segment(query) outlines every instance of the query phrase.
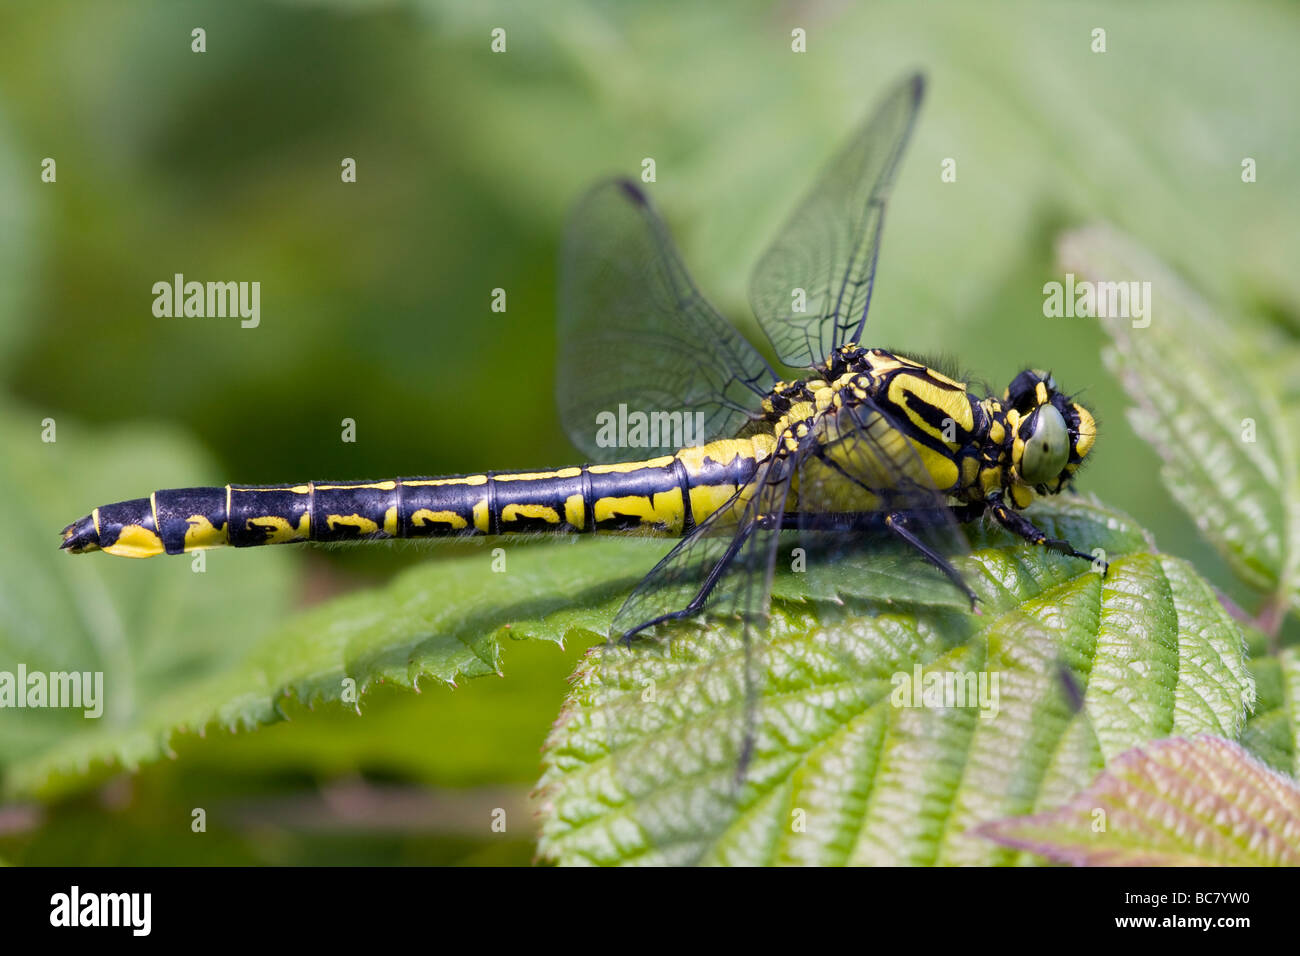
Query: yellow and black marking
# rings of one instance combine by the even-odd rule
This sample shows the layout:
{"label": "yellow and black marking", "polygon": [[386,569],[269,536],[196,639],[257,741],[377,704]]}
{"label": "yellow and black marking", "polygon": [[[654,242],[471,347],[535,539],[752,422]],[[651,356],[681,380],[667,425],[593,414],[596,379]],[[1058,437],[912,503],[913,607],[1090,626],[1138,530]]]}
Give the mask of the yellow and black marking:
{"label": "yellow and black marking", "polygon": [[[882,349],[866,350],[851,344],[840,348],[818,371],[822,376],[792,383],[779,382],[761,404],[768,423],[794,450],[800,430],[811,432],[827,451],[820,454],[826,472],[837,471],[837,458],[851,455],[868,475],[855,492],[832,480],[815,482],[820,496],[814,503],[802,487],[800,501],[819,510],[842,510],[856,498],[859,510],[887,510],[903,483],[926,484],[957,506],[980,506],[1005,497],[1017,508],[1024,508],[1039,494],[1055,494],[1068,485],[1094,444],[1097,426],[1089,411],[1057,391],[1050,374],[1034,371],[1022,372],[1001,398],[975,396],[966,385],[925,364]],[[1025,459],[1041,429],[1040,421],[1058,414],[1064,427],[1059,466],[1040,478],[1025,469]],[[872,439],[865,462],[860,440],[835,451],[848,431]],[[854,409],[848,430],[840,412]],[[910,476],[900,462],[910,463],[915,472]]]}
{"label": "yellow and black marking", "polygon": [[[964,384],[920,362],[881,349],[841,348],[807,380],[777,384],[762,402],[763,422],[748,437],[721,440],[650,460],[577,466],[548,471],[488,473],[447,477],[162,490],[144,498],[102,506],[64,530],[63,548],[77,554],[97,550],[133,558],[216,547],[526,533],[630,533],[682,537],[735,498],[771,454],[804,462],[793,487],[796,512],[887,513],[906,502],[906,487],[929,487],[968,518],[990,507],[998,520],[1024,534],[1005,509],[1024,509],[1038,494],[1054,494],[1067,485],[1092,447],[1097,429],[1090,413],[1058,392],[1049,374],[1029,370],[1016,378],[1002,398],[976,398]],[[1043,437],[1059,419],[1061,447]],[[1043,461],[1049,468],[1046,474],[1031,473]]]}
{"label": "yellow and black marking", "polygon": [[677,455],[615,465],[593,464],[542,472],[502,472],[450,477],[348,482],[306,482],[298,485],[213,487],[161,490],[148,497],[99,507],[64,531],[63,549],[76,553],[100,550],[120,556],[137,557],[180,553],[228,545],[244,547],[297,542],[324,542],[549,532],[574,534],[607,532],[681,536],[722,506],[751,478],[771,444],[762,436],[746,440],[725,440],[681,450]]}

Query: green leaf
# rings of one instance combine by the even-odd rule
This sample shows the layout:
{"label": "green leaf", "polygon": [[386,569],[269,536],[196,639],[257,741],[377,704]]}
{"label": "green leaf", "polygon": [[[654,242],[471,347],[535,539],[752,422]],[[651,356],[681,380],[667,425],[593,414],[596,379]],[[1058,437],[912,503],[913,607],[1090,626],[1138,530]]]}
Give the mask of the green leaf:
{"label": "green leaf", "polygon": [[[794,600],[797,574],[778,576],[770,633],[750,664],[760,672],[753,760],[738,795],[725,746],[746,706],[739,639],[724,627],[676,628],[668,652],[591,653],[545,751],[542,854],[561,863],[663,862],[944,864],[1009,862],[1015,855],[968,834],[980,822],[1055,808],[1090,782],[1107,760],[1154,737],[1207,732],[1235,738],[1254,695],[1240,631],[1203,580],[1182,560],[1154,551],[1131,519],[1077,497],[1030,511],[1039,526],[1086,549],[1103,548],[1112,561],[1105,579],[1084,564],[1009,539],[1000,532],[977,529],[963,571],[984,602],[980,617],[955,609],[937,588],[935,601],[896,601],[888,576],[870,578],[850,561],[837,565],[845,601]],[[994,707],[969,707],[903,707],[899,690],[918,667],[928,674],[984,675]],[[647,679],[657,688],[652,702],[643,702]]]}
{"label": "green leaf", "polygon": [[6,708],[0,721],[0,772],[6,794],[26,793],[46,785],[56,767],[75,778],[94,762],[110,760],[129,764],[158,755],[163,737],[148,730],[157,724],[158,700],[170,695],[184,696],[210,673],[230,667],[258,641],[268,623],[285,613],[293,590],[286,555],[269,553],[266,560],[252,563],[210,556],[204,573],[194,573],[189,559],[141,561],[75,557],[59,550],[60,528],[106,499],[133,497],[174,478],[178,484],[212,468],[192,444],[163,429],[143,427],[105,429],[92,437],[80,423],[33,409],[0,408],[0,522],[12,547],[0,548],[0,671],[8,673],[66,671],[102,673],[102,716],[87,719],[84,708]]}
{"label": "green leaf", "polygon": [[1293,780],[1266,768],[1235,743],[1207,734],[1192,739],[1161,740],[1129,751],[1112,761],[1092,785],[1066,804],[1049,813],[991,821],[976,828],[977,833],[1006,846],[1027,850],[1057,862],[1085,865],[1172,866],[1203,865],[1253,866],[1300,865],[1300,789]]}
{"label": "green leaf", "polygon": [[1257,702],[1240,742],[1269,766],[1293,776],[1300,775],[1300,647],[1286,647],[1275,655],[1264,651],[1265,637],[1256,632],[1257,639],[1251,641],[1253,650],[1259,648],[1250,662],[1258,693]]}
{"label": "green leaf", "polygon": [[581,650],[561,652],[550,641],[509,641],[502,651],[505,679],[483,680],[465,688],[423,683],[419,694],[391,684],[369,690],[362,701],[362,714],[346,707],[317,707],[311,712],[297,702],[286,701],[282,708],[287,719],[251,735],[209,734],[206,738],[177,741],[176,749],[187,773],[298,775],[322,779],[367,777],[408,780],[439,789],[511,785],[529,789],[537,780],[539,752]]}
{"label": "green leaf", "polygon": [[[418,694],[391,685],[366,692],[361,715],[347,707],[316,707],[312,713],[295,701],[284,701],[285,720],[250,733],[174,738],[175,759],[142,766],[138,773],[108,781],[100,791],[112,797],[69,800],[31,811],[35,821],[16,812],[0,842],[0,855],[19,865],[83,864],[314,865],[347,862],[380,865],[499,863],[527,866],[536,851],[528,794],[537,777],[540,749],[568,682],[579,649],[559,653],[551,642],[512,641],[503,649],[507,678],[483,680],[461,689],[426,684]],[[192,807],[207,809],[208,839],[189,840]],[[509,814],[509,833],[492,833],[486,822],[498,806]]]}
{"label": "green leaf", "polygon": [[[1134,429],[1156,448],[1163,461],[1162,476],[1172,495],[1246,583],[1269,593],[1278,610],[1300,605],[1300,386],[1300,348],[1275,330],[1215,311],[1159,260],[1132,241],[1099,226],[1066,234],[1057,251],[1065,269],[1091,281],[1149,281],[1152,304],[1149,327],[1124,317],[1098,320],[1115,342],[1104,357],[1137,406],[1129,412]],[[1266,629],[1276,630],[1277,612],[1265,619]]]}

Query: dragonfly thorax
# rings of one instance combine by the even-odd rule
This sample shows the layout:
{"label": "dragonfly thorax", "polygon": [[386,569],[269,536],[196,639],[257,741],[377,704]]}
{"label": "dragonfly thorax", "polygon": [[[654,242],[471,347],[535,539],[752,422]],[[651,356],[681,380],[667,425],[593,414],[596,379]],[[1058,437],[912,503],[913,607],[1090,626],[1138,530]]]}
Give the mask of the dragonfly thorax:
{"label": "dragonfly thorax", "polygon": [[[1039,495],[1055,494],[1067,486],[1092,446],[1096,429],[1092,415],[1059,391],[1048,373],[1029,371],[1016,377],[1002,398],[973,395],[968,386],[922,362],[885,350],[849,345],[837,349],[805,379],[777,383],[763,401],[764,416],[778,449],[789,455],[821,458],[831,470],[860,471],[864,459],[887,457],[909,461],[912,475],[896,475],[904,481],[924,480],[955,503],[976,504],[999,499],[1023,509]],[[901,456],[864,449],[883,441],[908,443],[911,449]],[[881,464],[880,486],[890,484]]]}

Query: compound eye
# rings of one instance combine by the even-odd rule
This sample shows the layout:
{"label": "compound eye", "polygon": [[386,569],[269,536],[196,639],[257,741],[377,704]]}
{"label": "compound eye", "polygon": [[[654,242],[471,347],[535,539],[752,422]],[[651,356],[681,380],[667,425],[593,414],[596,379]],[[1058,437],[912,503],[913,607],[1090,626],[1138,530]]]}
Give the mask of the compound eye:
{"label": "compound eye", "polygon": [[1031,434],[1025,445],[1020,468],[1022,479],[1030,485],[1039,485],[1057,478],[1064,469],[1069,460],[1070,440],[1067,426],[1061,413],[1052,405],[1042,405],[1035,414]]}

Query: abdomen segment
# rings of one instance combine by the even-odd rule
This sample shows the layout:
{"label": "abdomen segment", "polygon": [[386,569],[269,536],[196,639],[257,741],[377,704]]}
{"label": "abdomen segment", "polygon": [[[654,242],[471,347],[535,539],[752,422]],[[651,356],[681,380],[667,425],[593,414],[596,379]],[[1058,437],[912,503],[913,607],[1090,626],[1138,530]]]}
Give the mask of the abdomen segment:
{"label": "abdomen segment", "polygon": [[508,472],[437,478],[413,478],[350,482],[308,482],[295,485],[214,487],[160,490],[151,496],[103,506],[65,529],[62,547],[74,553],[102,550],[119,556],[146,557],[230,545],[241,547],[308,541],[326,542],[523,533],[632,533],[673,536],[684,534],[724,503],[755,473],[758,452],[752,441],[720,441],[656,459],[612,465],[587,465],[542,472]]}

